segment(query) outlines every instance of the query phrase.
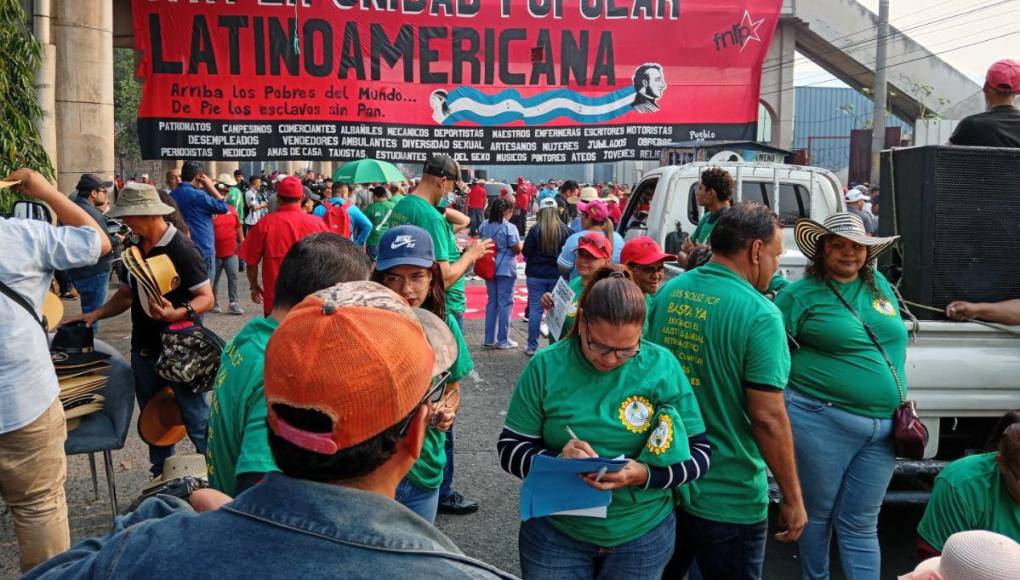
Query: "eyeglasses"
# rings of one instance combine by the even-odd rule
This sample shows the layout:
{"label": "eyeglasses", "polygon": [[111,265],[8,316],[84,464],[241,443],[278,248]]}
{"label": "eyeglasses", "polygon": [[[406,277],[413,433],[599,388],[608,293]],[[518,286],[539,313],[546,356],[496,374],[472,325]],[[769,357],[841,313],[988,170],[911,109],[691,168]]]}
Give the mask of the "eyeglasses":
{"label": "eyeglasses", "polygon": [[633,270],[642,273],[646,275],[653,275],[658,274],[664,272],[665,268],[664,264],[660,264],[656,265],[641,265],[635,264],[629,267]]}
{"label": "eyeglasses", "polygon": [[585,333],[585,338],[588,348],[593,352],[600,356],[605,356],[612,353],[619,359],[624,360],[633,358],[639,354],[641,348],[627,349],[622,349],[611,347],[595,341],[592,341],[590,337],[590,328],[586,320],[584,321]]}
{"label": "eyeglasses", "polygon": [[402,421],[397,435],[402,438],[405,434],[411,422],[422,405],[429,405],[430,407],[437,404],[443,400],[450,375],[450,371],[445,371],[433,378],[430,388],[422,399]]}

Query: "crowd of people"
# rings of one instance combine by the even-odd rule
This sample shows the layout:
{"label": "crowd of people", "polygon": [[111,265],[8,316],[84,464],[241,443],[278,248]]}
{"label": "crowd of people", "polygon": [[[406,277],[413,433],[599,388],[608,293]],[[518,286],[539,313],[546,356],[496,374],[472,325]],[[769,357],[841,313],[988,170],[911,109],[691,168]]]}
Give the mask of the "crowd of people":
{"label": "crowd of people", "polygon": [[[803,578],[829,578],[832,535],[846,577],[879,578],[878,515],[896,463],[894,415],[908,399],[907,337],[896,292],[874,263],[897,239],[876,236],[877,200],[866,185],[846,192],[847,211],[793,225],[794,241],[808,263],[803,278],[791,282],[778,273],[785,226],[769,207],[752,201],[734,202],[734,179],[719,167],[702,172],[694,196],[705,213],[679,254],[669,254],[646,235],[624,241],[616,231],[626,189],[551,182],[489,197],[481,183],[465,188],[456,160],[438,153],[409,184],[327,184],[316,176],[208,176],[195,160],[167,174],[164,192],[144,180],[126,182],[110,197],[111,183],[86,174],[73,201],[32,170],[18,170],[0,184],[49,205],[61,226],[14,218],[0,220],[0,239],[11,251],[0,262],[1,328],[0,373],[0,491],[12,513],[25,577],[135,577],[161,570],[184,576],[301,576],[507,578],[512,576],[466,555],[434,526],[437,513],[470,514],[480,506],[454,490],[454,441],[463,381],[475,367],[464,335],[465,277],[489,263],[484,347],[514,349],[508,329],[520,255],[529,292],[527,360],[514,389],[494,451],[500,467],[514,478],[527,478],[537,457],[624,459],[619,471],[580,474],[586,485],[612,494],[603,518],[564,514],[529,518],[517,528],[521,571],[525,578],[761,578],[769,525],[769,474],[780,490],[774,539],[798,546]],[[240,315],[237,282],[242,263],[253,301],[264,309],[226,344],[209,395],[184,382],[170,384],[190,441],[207,464],[208,486],[179,497],[157,494],[117,521],[112,533],[71,547],[64,490],[66,430],[41,312],[42,297],[59,270],[79,292],[86,325],[131,311],[131,368],[140,409],[166,385],[156,370],[164,330],[218,309],[214,290],[221,272],[227,273],[227,312]],[[1016,578],[1020,571],[1020,412],[1012,410],[996,427],[985,451],[954,461],[939,474],[917,533],[917,558],[941,557],[910,577],[927,578],[950,566],[971,565],[972,578]],[[175,268],[180,284],[154,297],[131,275],[107,298],[113,248],[132,243],[144,260],[164,256]],[[953,302],[946,317],[1020,323],[1020,299],[994,304]],[[561,279],[573,295],[561,329],[543,346],[543,317],[551,320]],[[161,477],[175,448],[149,444],[150,472]],[[478,235],[461,248],[455,234],[463,229]],[[686,270],[665,282],[667,263]],[[1020,95],[1019,64],[1010,91]],[[110,232],[108,217],[127,228]]]}

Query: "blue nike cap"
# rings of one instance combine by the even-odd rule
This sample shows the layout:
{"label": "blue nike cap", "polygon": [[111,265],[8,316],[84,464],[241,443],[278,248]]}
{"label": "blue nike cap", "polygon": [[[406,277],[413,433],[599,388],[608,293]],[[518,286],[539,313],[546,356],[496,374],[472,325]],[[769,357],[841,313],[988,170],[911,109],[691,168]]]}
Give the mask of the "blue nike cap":
{"label": "blue nike cap", "polygon": [[412,265],[427,268],[431,268],[436,259],[432,239],[427,231],[419,227],[411,225],[403,225],[389,229],[379,241],[376,270],[383,271],[402,265]]}

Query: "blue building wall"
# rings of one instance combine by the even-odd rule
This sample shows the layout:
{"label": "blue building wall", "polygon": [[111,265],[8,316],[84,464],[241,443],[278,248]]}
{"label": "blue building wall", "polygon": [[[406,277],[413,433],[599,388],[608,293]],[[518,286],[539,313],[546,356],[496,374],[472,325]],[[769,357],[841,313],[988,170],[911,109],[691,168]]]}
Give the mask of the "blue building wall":
{"label": "blue building wall", "polygon": [[[848,87],[795,87],[794,149],[808,149],[810,137],[842,137],[838,139],[813,139],[810,152],[810,164],[837,172],[849,166],[850,138],[851,130],[867,128],[874,108],[872,101],[864,95]],[[912,133],[912,126],[897,117],[889,115],[886,121],[886,126],[901,126],[904,137]]]}

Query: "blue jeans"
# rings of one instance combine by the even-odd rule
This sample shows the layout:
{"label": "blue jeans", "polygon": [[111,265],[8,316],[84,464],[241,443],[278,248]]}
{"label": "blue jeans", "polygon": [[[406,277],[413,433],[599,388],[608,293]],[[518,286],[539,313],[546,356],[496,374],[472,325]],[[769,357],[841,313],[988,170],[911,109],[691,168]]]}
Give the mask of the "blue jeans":
{"label": "blue jeans", "polygon": [[455,425],[454,423],[446,433],[446,438],[444,446],[444,450],[446,457],[446,462],[444,468],[443,479],[439,489],[438,498],[441,502],[450,496],[453,492],[452,488],[454,476],[454,451]]}
{"label": "blue jeans", "polygon": [[484,345],[491,345],[496,344],[504,346],[508,345],[509,338],[508,334],[510,317],[513,305],[513,298],[516,276],[495,276],[492,280],[486,281],[487,296]]}
{"label": "blue jeans", "polygon": [[[144,409],[146,403],[159,391],[166,386],[171,386],[181,411],[188,435],[195,447],[197,453],[205,455],[207,447],[206,433],[210,408],[209,403],[204,393],[196,394],[184,385],[169,383],[158,375],[156,368],[158,353],[144,353],[133,349],[131,355],[131,365],[135,380],[136,397],[140,409]],[[155,476],[163,472],[163,462],[174,453],[174,446],[160,447],[149,445],[150,472]]]}
{"label": "blue jeans", "polygon": [[[105,303],[109,286],[110,270],[104,272],[84,277],[71,276],[71,281],[79,293],[82,315],[96,310]],[[93,324],[93,331],[98,333],[99,327],[98,321]]]}
{"label": "blue jeans", "polygon": [[674,514],[670,513],[663,521],[640,537],[625,543],[609,548],[602,547],[575,539],[561,532],[551,525],[547,518],[534,518],[522,523],[519,532],[519,547],[522,575],[525,580],[585,580],[598,579],[657,580],[663,577],[663,571],[673,552],[676,527]]}
{"label": "blue jeans", "polygon": [[203,256],[203,261],[205,262],[207,270],[207,279],[211,282],[214,278],[215,273],[216,269],[216,259],[214,254],[208,257]]}
{"label": "blue jeans", "polygon": [[804,502],[808,517],[808,523],[798,543],[804,579],[829,579],[830,536],[835,528],[843,571],[847,579],[879,579],[881,558],[877,530],[879,512],[895,466],[895,456],[892,436],[893,420],[871,418],[848,412],[799,391],[787,389],[785,393],[786,404],[793,432],[798,472],[803,485]]}
{"label": "blue jeans", "polygon": [[400,503],[427,521],[431,524],[434,524],[437,514],[439,498],[439,489],[428,490],[420,488],[412,483],[405,477],[399,484],[396,490],[395,499]]}
{"label": "blue jeans", "polygon": [[544,311],[541,305],[541,298],[544,293],[548,292],[552,292],[558,282],[558,278],[544,279],[546,278],[532,278],[530,277],[526,279],[528,294],[528,313],[529,317],[527,349],[530,351],[534,351],[538,349],[538,345],[542,316]]}
{"label": "blue jeans", "polygon": [[468,212],[470,218],[469,235],[473,236],[477,236],[480,225],[485,221],[484,214],[484,208],[469,208]]}
{"label": "blue jeans", "polygon": [[[691,570],[690,580],[757,580],[761,578],[765,551],[768,524],[766,520],[752,524],[735,524],[704,519],[677,509],[676,551],[664,574],[664,578],[682,578]],[[695,569],[690,569],[695,560],[697,565]]]}

